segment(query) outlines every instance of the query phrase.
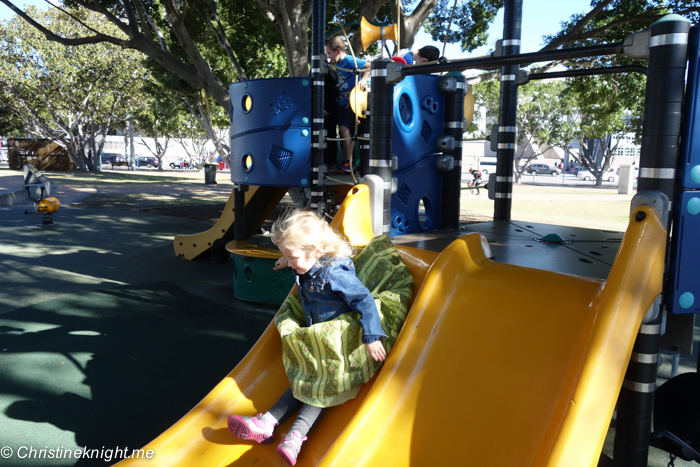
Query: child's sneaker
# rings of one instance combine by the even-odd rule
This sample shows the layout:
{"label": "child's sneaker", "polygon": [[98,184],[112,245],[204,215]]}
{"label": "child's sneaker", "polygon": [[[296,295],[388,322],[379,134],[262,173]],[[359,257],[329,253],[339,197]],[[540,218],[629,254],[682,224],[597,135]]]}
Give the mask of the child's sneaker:
{"label": "child's sneaker", "polygon": [[350,173],[350,166],[348,162],[345,163],[345,164],[337,168],[340,173],[346,173],[344,174]]}
{"label": "child's sneaker", "polygon": [[302,443],[307,440],[307,437],[302,437],[298,431],[296,431],[287,434],[282,442],[278,445],[277,450],[283,459],[290,465],[294,466],[301,448]]}
{"label": "child's sneaker", "polygon": [[263,418],[263,414],[258,414],[257,416],[251,417],[235,415],[231,415],[228,419],[228,427],[231,433],[237,438],[245,440],[253,440],[259,443],[266,444],[271,443],[274,439],[274,431],[275,425],[269,422]]}

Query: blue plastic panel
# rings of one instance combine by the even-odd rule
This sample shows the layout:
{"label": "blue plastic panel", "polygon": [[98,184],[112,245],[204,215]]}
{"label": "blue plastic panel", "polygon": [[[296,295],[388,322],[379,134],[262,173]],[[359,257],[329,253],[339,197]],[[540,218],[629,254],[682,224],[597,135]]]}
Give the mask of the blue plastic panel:
{"label": "blue plastic panel", "polygon": [[686,191],[681,194],[680,201],[676,201],[676,216],[674,220],[675,225],[672,242],[671,272],[669,294],[667,306],[676,314],[700,313],[700,253],[700,191]]}
{"label": "blue plastic panel", "polygon": [[[438,89],[439,76],[425,75],[408,76],[394,87],[394,125],[392,137],[393,152],[398,158],[398,170],[408,168],[426,155],[437,153],[437,139],[444,134],[444,98]],[[435,171],[434,167],[430,170]]]}
{"label": "blue plastic panel", "polygon": [[688,77],[681,135],[681,159],[678,166],[680,172],[679,177],[685,189],[700,189],[700,117],[698,113],[700,109],[700,55],[699,51],[700,43],[699,38],[700,34],[697,26],[693,26],[690,30],[688,47],[689,61]]}
{"label": "blue plastic panel", "polygon": [[311,83],[309,78],[275,78],[246,81],[234,83],[229,87],[230,103],[231,131],[230,143],[231,153],[231,180],[236,183],[266,186],[305,187],[310,183],[311,129]]}
{"label": "blue plastic panel", "polygon": [[441,205],[442,175],[435,169],[437,155],[428,155],[408,168],[398,171],[394,174],[398,181],[397,191],[392,195],[391,204],[391,216],[390,235],[394,236],[431,230],[437,230],[441,223]]}

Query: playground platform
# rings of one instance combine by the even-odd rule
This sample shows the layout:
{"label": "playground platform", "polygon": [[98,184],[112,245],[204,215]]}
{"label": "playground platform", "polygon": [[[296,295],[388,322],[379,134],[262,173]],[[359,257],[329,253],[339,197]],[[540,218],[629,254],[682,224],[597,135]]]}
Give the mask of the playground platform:
{"label": "playground platform", "polygon": [[[278,307],[237,301],[231,289],[231,263],[219,266],[207,258],[187,262],[174,256],[171,242],[175,235],[202,232],[211,224],[158,214],[112,210],[71,208],[65,191],[62,208],[56,216],[56,226],[39,228],[38,217],[23,215],[28,206],[0,207],[0,262],[3,271],[0,289],[0,383],[2,395],[0,415],[1,444],[17,452],[22,446],[44,449],[93,449],[140,448],[175,423],[239,362],[263,332]],[[548,264],[558,272],[605,278],[623,234],[520,223],[481,223],[448,233],[401,237],[395,242],[437,251],[468,231],[479,231],[488,239],[495,261],[533,267]],[[32,466],[110,465],[102,459],[33,459]],[[533,238],[555,232],[572,243],[562,244],[536,242]],[[665,466],[669,456],[653,448],[649,466]],[[697,344],[694,356],[682,358],[681,372],[694,370],[697,359]],[[660,371],[660,383],[670,376],[670,356],[665,355]],[[15,457],[2,461],[7,466],[27,465],[26,460]],[[611,429],[604,452],[611,451]],[[489,297],[474,297],[473,307]],[[542,284],[542,295],[547,296],[547,284]],[[676,466],[691,465],[677,459]]]}

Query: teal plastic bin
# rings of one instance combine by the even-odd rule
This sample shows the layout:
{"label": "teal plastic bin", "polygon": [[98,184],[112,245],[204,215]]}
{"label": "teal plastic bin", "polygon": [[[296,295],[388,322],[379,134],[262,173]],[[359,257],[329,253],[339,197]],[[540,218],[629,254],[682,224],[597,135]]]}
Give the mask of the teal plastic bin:
{"label": "teal plastic bin", "polygon": [[234,296],[240,300],[267,303],[276,303],[281,304],[286,298],[295,283],[295,277],[289,268],[275,271],[273,268],[276,261],[282,256],[279,250],[264,247],[248,243],[240,243],[235,248],[229,249],[234,264],[233,277]]}

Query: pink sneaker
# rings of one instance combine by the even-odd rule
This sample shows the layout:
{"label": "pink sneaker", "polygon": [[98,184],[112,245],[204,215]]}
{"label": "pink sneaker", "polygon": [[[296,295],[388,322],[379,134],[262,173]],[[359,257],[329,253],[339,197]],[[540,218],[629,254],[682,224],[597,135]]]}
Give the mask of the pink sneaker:
{"label": "pink sneaker", "polygon": [[277,450],[283,459],[290,465],[294,466],[301,448],[302,443],[307,440],[307,437],[302,437],[298,431],[296,431],[287,434],[282,442],[278,445]]}
{"label": "pink sneaker", "polygon": [[263,414],[258,414],[257,416],[251,417],[235,415],[231,415],[228,419],[228,428],[235,437],[245,440],[253,440],[259,443],[266,444],[273,442],[274,438],[274,430],[275,426],[271,424],[263,418]]}

